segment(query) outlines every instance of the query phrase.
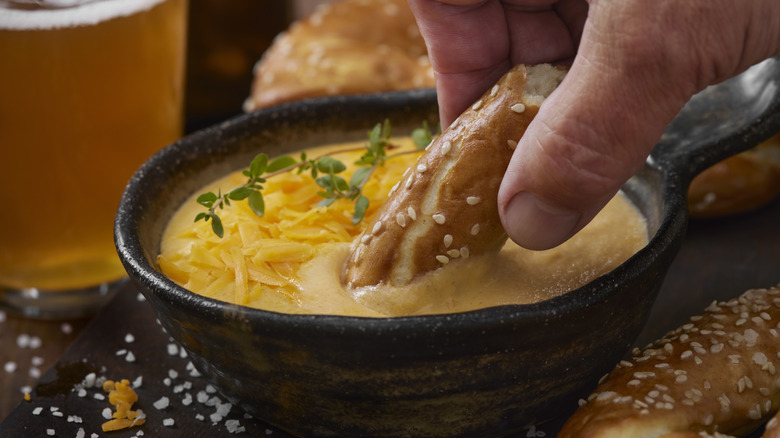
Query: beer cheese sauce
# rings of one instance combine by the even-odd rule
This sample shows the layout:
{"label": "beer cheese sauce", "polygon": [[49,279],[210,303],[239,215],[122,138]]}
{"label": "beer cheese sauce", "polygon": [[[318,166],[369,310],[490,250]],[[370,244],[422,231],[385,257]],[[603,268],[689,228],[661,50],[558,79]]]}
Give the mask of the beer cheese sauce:
{"label": "beer cheese sauce", "polygon": [[[243,183],[246,178],[238,172],[209,185],[185,203],[174,216],[164,232],[159,263],[164,274],[191,291],[220,300],[277,312],[301,314],[329,314],[376,317],[458,312],[505,304],[537,302],[551,298],[581,286],[615,268],[647,244],[646,223],[636,208],[622,195],[617,195],[590,224],[563,245],[547,251],[529,251],[508,241],[499,252],[456,260],[422,277],[412,285],[401,288],[380,286],[354,290],[345,289],[341,280],[352,243],[406,169],[414,163],[420,153],[411,153],[390,159],[372,175],[363,192],[371,202],[365,219],[355,227],[351,223],[353,203],[341,199],[327,208],[315,206],[323,199],[316,194],[320,190],[308,174],[287,173],[268,179],[263,192],[266,202],[265,215],[260,219],[241,201],[219,211],[225,230],[222,240],[212,233],[210,223],[192,222],[196,214],[205,209],[194,201],[199,193],[221,189],[223,193]],[[310,150],[307,156],[314,157],[328,150],[341,150],[362,145],[357,143]],[[354,162],[362,153],[356,152],[334,156],[346,164]],[[392,141],[412,151],[411,139],[399,138]],[[356,167],[349,167],[344,173],[347,180]]]}

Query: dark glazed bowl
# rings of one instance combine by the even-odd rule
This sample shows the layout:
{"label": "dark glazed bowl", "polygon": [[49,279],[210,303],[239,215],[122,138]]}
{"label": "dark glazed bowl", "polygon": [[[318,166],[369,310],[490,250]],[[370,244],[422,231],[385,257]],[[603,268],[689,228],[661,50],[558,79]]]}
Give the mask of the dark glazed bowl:
{"label": "dark glazed bowl", "polygon": [[377,319],[319,315],[288,315],[232,305],[196,295],[176,285],[158,271],[157,260],[162,230],[178,206],[205,183],[244,166],[261,150],[276,155],[327,142],[363,139],[372,125],[389,117],[396,134],[407,134],[423,120],[435,123],[437,111],[433,90],[313,100],[288,104],[248,114],[193,134],[156,154],[132,178],[121,201],[115,229],[118,252],[132,280],[151,303],[168,333],[186,348],[198,369],[230,400],[263,421],[299,436],[441,437],[446,436],[501,436],[516,432],[564,401],[581,396],[627,352],[646,320],[667,269],[679,249],[687,223],[686,191],[691,178],[709,165],[752,146],[780,129],[780,61],[772,58],[735,79],[697,95],[673,123],[642,169],[623,188],[646,218],[651,242],[617,269],[565,295],[536,304],[503,306],[455,314]]}

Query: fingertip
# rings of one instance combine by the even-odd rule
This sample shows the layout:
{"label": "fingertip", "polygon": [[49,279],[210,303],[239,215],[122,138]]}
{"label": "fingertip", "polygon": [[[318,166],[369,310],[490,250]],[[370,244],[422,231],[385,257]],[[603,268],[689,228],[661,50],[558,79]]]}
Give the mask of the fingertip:
{"label": "fingertip", "polygon": [[545,250],[558,246],[567,240],[578,231],[583,216],[580,212],[568,210],[554,205],[527,191],[521,191],[513,196],[500,210],[501,219],[506,232],[513,241],[524,248],[534,250]]}

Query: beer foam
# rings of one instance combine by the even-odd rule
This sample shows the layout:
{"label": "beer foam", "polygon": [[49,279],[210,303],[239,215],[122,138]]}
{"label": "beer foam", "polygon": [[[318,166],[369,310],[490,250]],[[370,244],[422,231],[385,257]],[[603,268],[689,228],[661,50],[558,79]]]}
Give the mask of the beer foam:
{"label": "beer foam", "polygon": [[[48,30],[95,25],[107,20],[131,15],[141,11],[150,9],[166,0],[99,0],[78,6],[50,9],[40,9],[30,10],[9,8],[6,2],[0,0],[0,30]],[[68,2],[60,0],[58,3],[65,7]]]}

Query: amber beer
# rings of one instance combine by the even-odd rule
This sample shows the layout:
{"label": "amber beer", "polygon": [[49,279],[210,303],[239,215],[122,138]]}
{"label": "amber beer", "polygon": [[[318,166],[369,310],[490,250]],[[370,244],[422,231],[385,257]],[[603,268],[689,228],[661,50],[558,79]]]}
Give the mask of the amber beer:
{"label": "amber beer", "polygon": [[59,0],[51,7],[30,6],[31,1],[0,1],[0,202],[0,292],[14,289],[71,290],[114,282],[125,275],[113,246],[113,222],[122,191],[134,171],[155,151],[179,138],[182,132],[182,104],[187,0],[97,0],[72,6],[73,0]]}

